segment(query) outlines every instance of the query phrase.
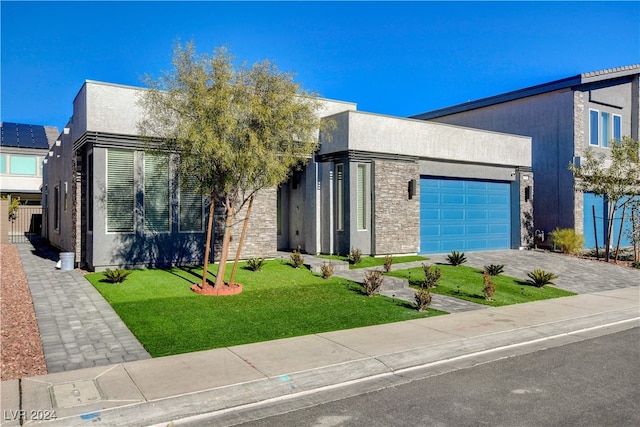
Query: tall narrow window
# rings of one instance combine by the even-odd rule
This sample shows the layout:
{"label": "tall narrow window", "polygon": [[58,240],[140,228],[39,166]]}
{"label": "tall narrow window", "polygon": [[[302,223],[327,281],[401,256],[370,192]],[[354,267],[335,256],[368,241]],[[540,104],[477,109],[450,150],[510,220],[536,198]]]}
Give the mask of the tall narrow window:
{"label": "tall narrow window", "polygon": [[601,112],[601,147],[608,147],[611,139],[611,131],[610,114],[606,112]]}
{"label": "tall narrow window", "polygon": [[0,155],[0,174],[5,174],[7,173],[6,164],[6,160],[7,156],[5,155]]}
{"label": "tall narrow window", "polygon": [[168,156],[145,153],[145,174],[144,211],[145,229],[152,231],[163,232],[168,232],[170,229],[169,169],[169,160]]}
{"label": "tall narrow window", "polygon": [[107,152],[107,232],[132,232],[134,228],[134,152],[129,150],[123,150],[109,149]]}
{"label": "tall narrow window", "polygon": [[342,231],[344,228],[344,164],[337,164],[336,167],[336,222],[337,230]]}
{"label": "tall narrow window", "polygon": [[66,213],[68,209],[68,184],[66,181],[64,184],[64,203],[63,201],[64,209],[63,209]]}
{"label": "tall narrow window", "polygon": [[598,111],[594,110],[590,110],[590,137],[589,141],[590,145],[597,146],[599,145],[599,115]]}
{"label": "tall narrow window", "polygon": [[282,233],[282,194],[281,187],[278,187],[277,192],[276,208],[277,218],[277,234],[279,237]]}
{"label": "tall narrow window", "polygon": [[359,230],[366,230],[366,165],[358,165],[357,168],[357,226]]}
{"label": "tall narrow window", "polygon": [[621,116],[617,115],[613,115],[613,138],[616,142],[620,142],[621,140]]}
{"label": "tall narrow window", "polygon": [[87,181],[86,185],[87,190],[86,195],[87,222],[87,227],[88,231],[93,231],[93,206],[94,202],[93,197],[94,193],[93,188],[93,177],[94,173],[93,156],[92,152],[87,155]]}
{"label": "tall narrow window", "polygon": [[189,180],[181,179],[179,203],[179,230],[189,232],[201,232],[203,229],[203,197],[196,191],[195,178],[190,178]]}
{"label": "tall narrow window", "polygon": [[54,189],[54,229],[57,231],[61,230],[60,229],[60,185],[56,185]]}

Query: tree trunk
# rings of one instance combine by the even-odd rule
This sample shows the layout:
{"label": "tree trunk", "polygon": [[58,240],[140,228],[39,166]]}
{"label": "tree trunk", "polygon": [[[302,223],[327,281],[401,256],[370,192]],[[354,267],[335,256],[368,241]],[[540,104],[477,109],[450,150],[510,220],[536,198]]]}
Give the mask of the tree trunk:
{"label": "tree trunk", "polygon": [[206,241],[205,252],[202,281],[199,286],[202,290],[207,283],[207,277],[209,257],[210,252],[211,240],[213,225],[214,210],[215,202],[215,191],[211,191],[211,197],[209,211],[209,215],[207,229],[207,236]]}
{"label": "tree trunk", "polygon": [[221,250],[218,272],[214,286],[217,289],[224,285],[224,278],[231,237],[231,232],[234,216],[234,204],[231,200],[229,195],[226,198],[226,215],[223,242]]}
{"label": "tree trunk", "polygon": [[235,277],[241,254],[241,252],[246,234],[247,228],[252,206],[254,199],[254,194],[250,198],[243,224],[243,227],[237,249],[234,263],[229,282],[229,284],[235,283]]}
{"label": "tree trunk", "polygon": [[619,252],[620,246],[620,241],[621,241],[624,224],[626,208],[626,206],[623,206],[622,211],[621,222],[619,230],[618,237],[615,254],[614,259],[614,263],[617,263],[618,259]]}

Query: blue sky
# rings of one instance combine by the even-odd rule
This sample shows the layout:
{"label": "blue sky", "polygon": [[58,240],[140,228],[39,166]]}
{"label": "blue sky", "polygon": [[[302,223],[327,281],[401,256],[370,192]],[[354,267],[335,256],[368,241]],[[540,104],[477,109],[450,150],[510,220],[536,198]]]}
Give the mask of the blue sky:
{"label": "blue sky", "polygon": [[142,74],[156,75],[171,68],[172,46],[177,39],[194,41],[199,52],[211,52],[216,46],[227,45],[237,58],[251,63],[268,58],[284,70],[294,72],[304,87],[327,98],[357,102],[359,110],[398,116],[407,116],[586,72],[640,63],[640,2],[280,2],[1,2],[1,120],[63,127],[72,113],[72,101],[85,79],[140,86]]}

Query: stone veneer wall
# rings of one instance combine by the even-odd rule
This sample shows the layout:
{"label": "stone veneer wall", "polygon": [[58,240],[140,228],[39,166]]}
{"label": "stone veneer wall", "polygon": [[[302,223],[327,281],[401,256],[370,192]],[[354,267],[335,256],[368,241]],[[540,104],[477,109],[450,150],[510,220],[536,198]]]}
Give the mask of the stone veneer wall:
{"label": "stone veneer wall", "polygon": [[[520,170],[519,173],[519,180],[520,186],[519,190],[520,204],[520,247],[532,248],[534,245],[534,234],[535,228],[533,212],[534,186],[534,181],[533,172]],[[525,196],[527,186],[530,187],[530,198],[527,202]]]}
{"label": "stone veneer wall", "polygon": [[[374,249],[376,255],[392,254],[415,253],[419,251],[420,220],[419,193],[419,166],[417,162],[378,160],[374,161]],[[408,193],[409,183],[412,178],[416,180],[416,193],[411,200]]]}
{"label": "stone veneer wall", "polygon": [[[584,92],[574,91],[574,138],[573,142],[574,146],[574,156],[577,157],[583,158],[585,153],[585,147],[586,143],[585,136],[585,124],[589,118],[585,115]],[[583,192],[580,190],[574,189],[574,231],[579,234],[584,234],[584,201]]]}
{"label": "stone veneer wall", "polygon": [[[277,220],[276,203],[277,193],[275,187],[259,191],[254,200],[248,227],[240,259],[274,257],[277,249],[277,233],[276,224]],[[228,258],[232,261],[235,257],[242,230],[244,218],[248,203],[237,215],[236,222],[232,228],[232,238]],[[214,259],[218,260],[220,256],[224,226],[222,218],[223,206],[219,201],[216,205],[216,218],[214,253]]]}

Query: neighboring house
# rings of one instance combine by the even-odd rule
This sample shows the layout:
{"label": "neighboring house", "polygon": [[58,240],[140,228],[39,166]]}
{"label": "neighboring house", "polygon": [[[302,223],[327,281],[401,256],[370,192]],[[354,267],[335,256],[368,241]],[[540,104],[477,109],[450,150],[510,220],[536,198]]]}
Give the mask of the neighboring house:
{"label": "neighboring house", "polygon": [[[627,135],[637,140],[640,134],[640,64],[616,68],[587,73],[503,94],[417,115],[412,117],[434,123],[446,123],[480,129],[531,136],[533,171],[535,175],[534,223],[536,228],[548,233],[557,227],[574,229],[585,236],[585,247],[594,247],[596,234],[594,227],[593,208],[596,213],[598,244],[602,246],[607,209],[603,199],[591,193],[583,193],[575,189],[572,175],[567,166],[572,163],[578,165],[588,146],[601,153],[608,153],[611,142]],[[629,243],[627,238],[622,243]]]}
{"label": "neighboring house", "polygon": [[58,131],[57,127],[2,122],[0,126],[1,130],[0,155],[0,191],[2,197],[13,198],[20,198],[21,204],[36,205],[41,205],[42,165],[44,160],[48,155],[50,147],[55,144]]}
{"label": "neighboring house", "polygon": [[[292,173],[290,181],[276,189],[265,189],[256,196],[242,258],[275,256],[278,249],[301,249],[309,253],[347,253],[352,247],[374,255],[438,252],[522,247],[531,245],[532,191],[531,138],[359,112],[353,103],[325,100],[321,116],[337,123],[332,135],[320,134],[321,147],[302,171]],[[48,201],[46,237],[59,248],[76,253],[76,261],[90,270],[118,266],[143,266],[202,263],[208,200],[196,194],[176,177],[176,155],[160,155],[148,150],[138,136],[137,123],[142,113],[137,100],[144,89],[86,80],[73,103],[73,114],[45,168],[43,191]],[[241,228],[235,225],[232,252]],[[220,237],[220,218],[215,218],[218,225],[216,237]]]}
{"label": "neighboring house", "polygon": [[[51,146],[55,145],[56,137],[59,131],[56,127],[5,122],[0,125],[1,130],[0,155],[0,187],[1,197],[6,200],[7,207],[14,200],[19,200],[20,205],[12,218],[2,228],[0,240],[15,243],[26,241],[28,236],[41,233],[42,213],[41,204],[42,168],[43,162],[47,161]],[[0,221],[4,222],[8,220],[7,211],[3,209],[4,216]]]}

